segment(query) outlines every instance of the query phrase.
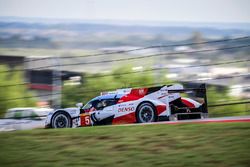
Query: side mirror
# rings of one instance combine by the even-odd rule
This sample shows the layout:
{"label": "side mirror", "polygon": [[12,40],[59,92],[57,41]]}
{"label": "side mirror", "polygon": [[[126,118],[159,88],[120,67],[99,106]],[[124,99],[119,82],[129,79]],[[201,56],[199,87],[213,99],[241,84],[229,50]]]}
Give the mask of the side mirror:
{"label": "side mirror", "polygon": [[78,103],[75,105],[79,108],[83,107],[83,103]]}

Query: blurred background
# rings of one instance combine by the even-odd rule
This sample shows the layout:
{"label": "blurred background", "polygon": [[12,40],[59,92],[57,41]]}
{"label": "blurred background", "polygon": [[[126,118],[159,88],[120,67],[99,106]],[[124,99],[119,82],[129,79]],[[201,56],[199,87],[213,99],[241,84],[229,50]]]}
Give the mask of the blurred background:
{"label": "blurred background", "polygon": [[[185,1],[177,0],[173,1],[169,0],[144,1],[140,0],[122,0],[118,1],[112,0],[99,1],[95,0],[45,0],[41,1],[35,0],[12,0],[6,1],[0,0],[0,116],[4,118],[23,117],[33,115],[43,115],[52,108],[73,107],[78,102],[85,103],[103,91],[129,87],[141,87],[176,83],[180,83],[187,87],[191,87],[199,83],[207,83],[208,102],[210,117],[244,115],[249,115],[250,81],[249,69],[250,53],[250,3],[246,0],[191,0]],[[46,108],[46,111],[36,111],[42,107]]]}

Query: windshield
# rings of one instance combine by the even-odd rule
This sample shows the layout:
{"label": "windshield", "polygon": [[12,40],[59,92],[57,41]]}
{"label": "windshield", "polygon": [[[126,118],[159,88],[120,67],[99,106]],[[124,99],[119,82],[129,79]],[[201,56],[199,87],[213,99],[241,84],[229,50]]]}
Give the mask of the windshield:
{"label": "windshield", "polygon": [[83,108],[84,110],[89,109],[93,107],[98,110],[101,106],[101,103],[100,105],[101,101],[96,99],[94,100],[92,100],[87,103]]}
{"label": "windshield", "polygon": [[90,101],[85,105],[84,105],[83,109],[90,109],[92,106],[92,101]]}
{"label": "windshield", "polygon": [[106,107],[109,106],[115,105],[117,101],[116,99],[106,99],[98,100],[100,99],[95,99],[90,101],[82,108],[85,110],[87,110],[93,107],[94,108],[97,110],[101,110]]}

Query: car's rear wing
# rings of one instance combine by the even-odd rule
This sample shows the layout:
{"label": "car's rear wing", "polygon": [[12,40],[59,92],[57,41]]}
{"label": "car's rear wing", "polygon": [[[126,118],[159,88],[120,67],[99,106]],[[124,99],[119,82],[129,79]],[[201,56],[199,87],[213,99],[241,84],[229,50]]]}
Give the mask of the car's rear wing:
{"label": "car's rear wing", "polygon": [[194,88],[190,88],[176,89],[168,89],[168,93],[187,93],[191,95],[192,97],[196,98],[200,98],[202,99],[203,107],[204,107],[203,110],[204,112],[208,112],[207,107],[207,99],[206,88],[206,84],[202,84],[198,85],[198,86]]}

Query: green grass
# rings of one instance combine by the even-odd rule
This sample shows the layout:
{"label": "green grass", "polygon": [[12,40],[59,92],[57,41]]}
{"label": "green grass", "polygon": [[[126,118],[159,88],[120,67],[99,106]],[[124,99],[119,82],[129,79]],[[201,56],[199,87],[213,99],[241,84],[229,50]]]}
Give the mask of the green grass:
{"label": "green grass", "polygon": [[250,162],[250,123],[211,123],[207,124],[190,124],[168,125],[121,126],[110,126],[94,127],[71,129],[62,129],[58,130],[54,129],[41,129],[25,131],[7,132],[0,133],[0,166],[56,166],[60,167],[65,166],[102,166],[100,167],[111,166],[141,166],[145,167],[149,166],[153,166],[157,167],[162,166],[184,166],[182,167],[191,166],[220,166],[224,167],[239,166],[249,166]]}

